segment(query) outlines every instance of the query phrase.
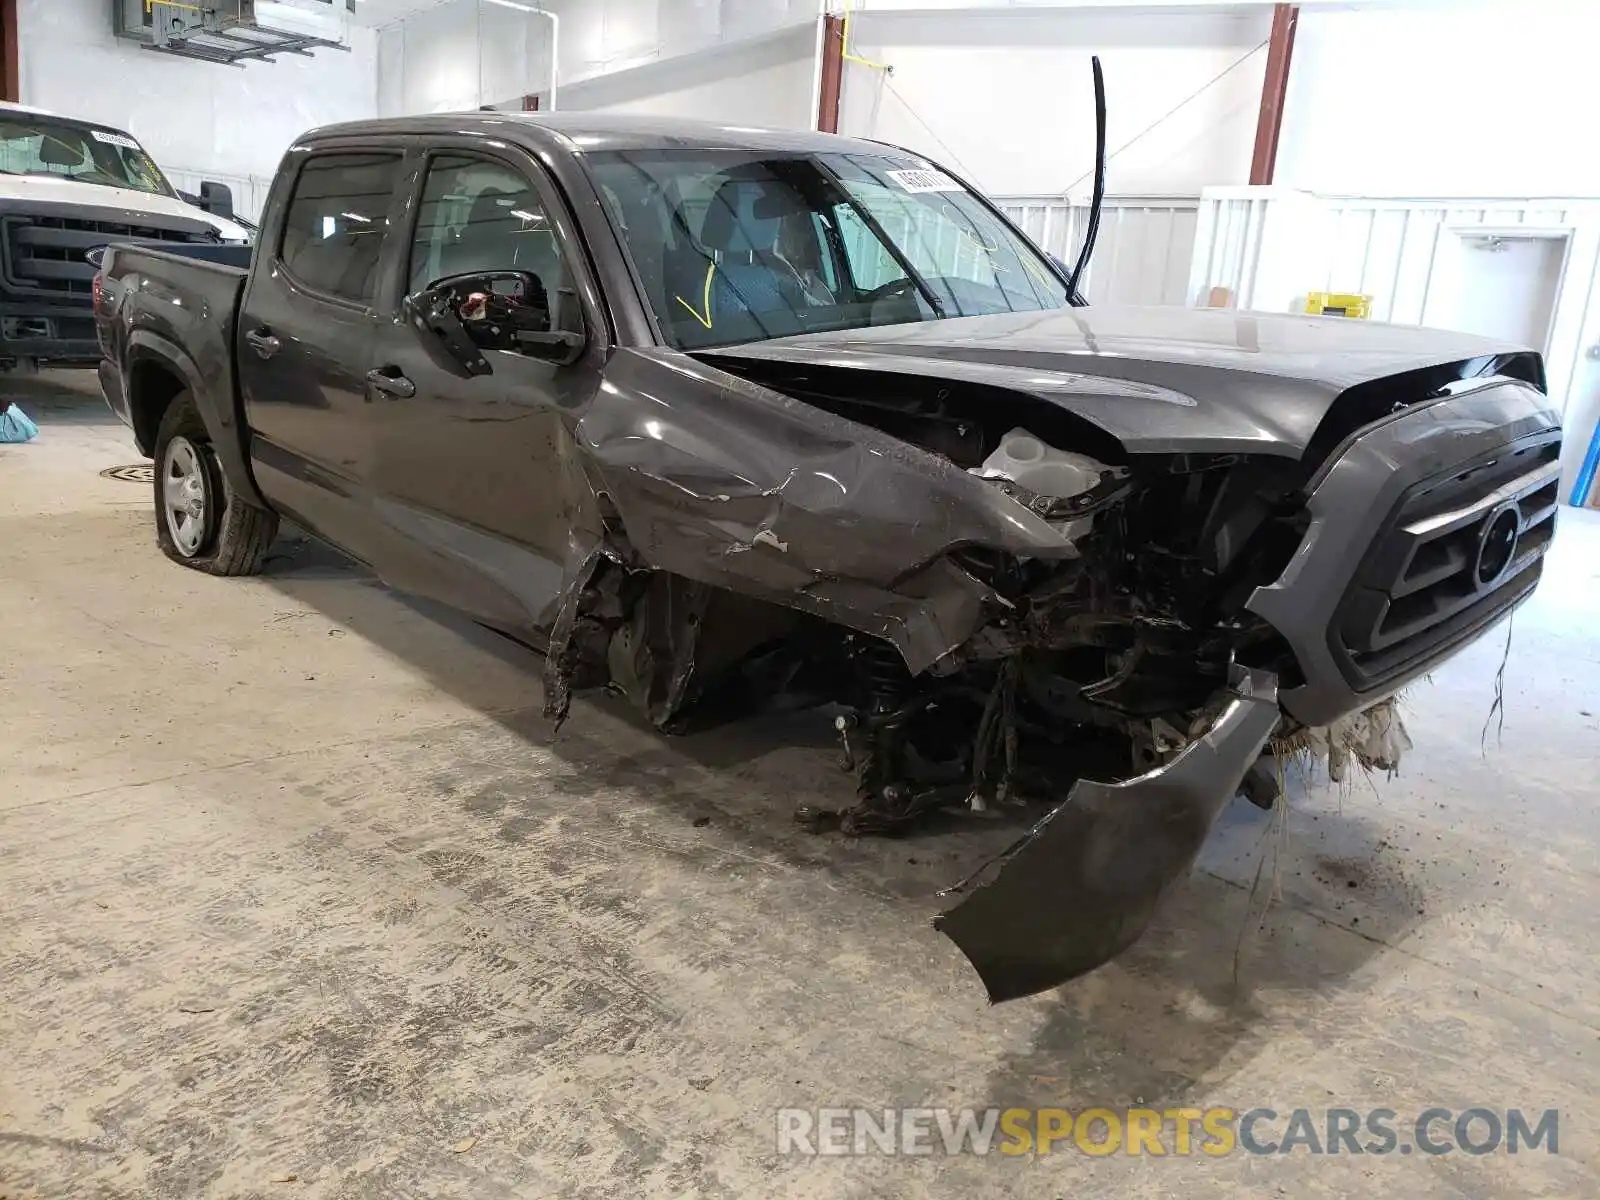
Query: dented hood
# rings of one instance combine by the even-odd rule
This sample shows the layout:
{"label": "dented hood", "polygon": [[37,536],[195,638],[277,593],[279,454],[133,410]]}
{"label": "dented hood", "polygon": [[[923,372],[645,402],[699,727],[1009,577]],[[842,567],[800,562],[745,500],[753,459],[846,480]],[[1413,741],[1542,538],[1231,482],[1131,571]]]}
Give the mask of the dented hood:
{"label": "dented hood", "polygon": [[939,320],[802,335],[717,349],[706,358],[780,361],[821,367],[942,377],[1025,392],[1059,404],[1115,436],[1131,452],[1255,453],[1299,457],[1335,399],[1352,386],[1413,370],[1518,353],[1522,348],[1463,334],[1339,318],[1181,308],[1090,307]]}

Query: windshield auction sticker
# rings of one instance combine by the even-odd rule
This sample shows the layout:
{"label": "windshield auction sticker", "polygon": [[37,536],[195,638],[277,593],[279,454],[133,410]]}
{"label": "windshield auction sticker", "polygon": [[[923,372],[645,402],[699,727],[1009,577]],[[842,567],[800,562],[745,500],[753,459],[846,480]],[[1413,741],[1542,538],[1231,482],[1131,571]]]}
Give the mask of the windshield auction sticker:
{"label": "windshield auction sticker", "polygon": [[915,169],[888,170],[886,174],[903,190],[909,193],[957,192],[963,190],[962,186],[948,176],[938,171]]}
{"label": "windshield auction sticker", "polygon": [[92,129],[90,133],[94,139],[100,142],[130,149],[140,149],[139,144],[129,136],[96,129]]}

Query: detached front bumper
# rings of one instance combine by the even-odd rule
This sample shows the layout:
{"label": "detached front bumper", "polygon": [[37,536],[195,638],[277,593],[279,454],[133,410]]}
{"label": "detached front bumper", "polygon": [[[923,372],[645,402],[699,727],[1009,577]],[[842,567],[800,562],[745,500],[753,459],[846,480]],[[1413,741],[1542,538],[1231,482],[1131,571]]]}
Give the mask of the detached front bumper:
{"label": "detached front bumper", "polygon": [[1254,592],[1247,607],[1274,626],[1293,650],[1299,680],[1287,680],[1280,699],[1277,676],[1236,667],[1211,728],[1160,769],[1120,784],[1079,781],[1063,804],[1034,827],[992,878],[935,922],[972,962],[996,1002],[1038,992],[1093,970],[1138,940],[1164,896],[1187,874],[1221,809],[1235,794],[1284,714],[1304,727],[1326,726],[1383,700],[1479,635],[1533,593],[1554,530],[1560,444],[1559,418],[1542,392],[1518,380],[1494,377],[1469,382],[1448,395],[1410,406],[1358,431],[1332,453],[1310,489],[1308,532],[1279,580]]}
{"label": "detached front bumper", "polygon": [[934,922],[972,962],[994,1003],[1044,991],[1103,965],[1139,938],[1162,900],[1188,873],[1222,808],[1234,797],[1280,721],[1276,677],[1236,666],[1229,687],[1218,695],[1222,710],[1212,726],[1163,767],[1123,783],[1077,782],[1064,803],[1039,822],[1003,862],[997,874]]}

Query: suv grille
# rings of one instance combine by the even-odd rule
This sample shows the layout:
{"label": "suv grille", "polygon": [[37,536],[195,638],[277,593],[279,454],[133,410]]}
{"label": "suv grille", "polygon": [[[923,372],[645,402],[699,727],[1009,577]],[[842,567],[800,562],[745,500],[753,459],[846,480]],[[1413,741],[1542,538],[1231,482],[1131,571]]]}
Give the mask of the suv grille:
{"label": "suv grille", "polygon": [[1340,605],[1330,630],[1331,648],[1353,687],[1362,690],[1381,684],[1412,662],[1486,627],[1535,587],[1554,532],[1559,480],[1559,433],[1551,431],[1415,485],[1404,494]]}
{"label": "suv grille", "polygon": [[204,235],[156,226],[48,215],[9,215],[0,220],[4,230],[3,239],[7,281],[16,287],[46,292],[63,297],[90,297],[95,268],[84,258],[89,249],[115,242],[151,243],[208,241]]}

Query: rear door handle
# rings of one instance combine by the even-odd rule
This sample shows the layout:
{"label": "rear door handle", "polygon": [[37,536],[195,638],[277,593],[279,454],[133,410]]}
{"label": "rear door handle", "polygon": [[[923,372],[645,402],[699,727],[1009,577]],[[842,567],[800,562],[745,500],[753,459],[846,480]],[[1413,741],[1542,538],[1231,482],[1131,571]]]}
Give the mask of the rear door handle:
{"label": "rear door handle", "polygon": [[262,359],[271,359],[281,348],[281,340],[265,329],[249,330],[245,335],[245,340]]}
{"label": "rear door handle", "polygon": [[368,372],[366,377],[368,384],[379,391],[396,398],[410,398],[415,396],[416,388],[413,382],[399,372],[397,368],[390,367],[374,369]]}

